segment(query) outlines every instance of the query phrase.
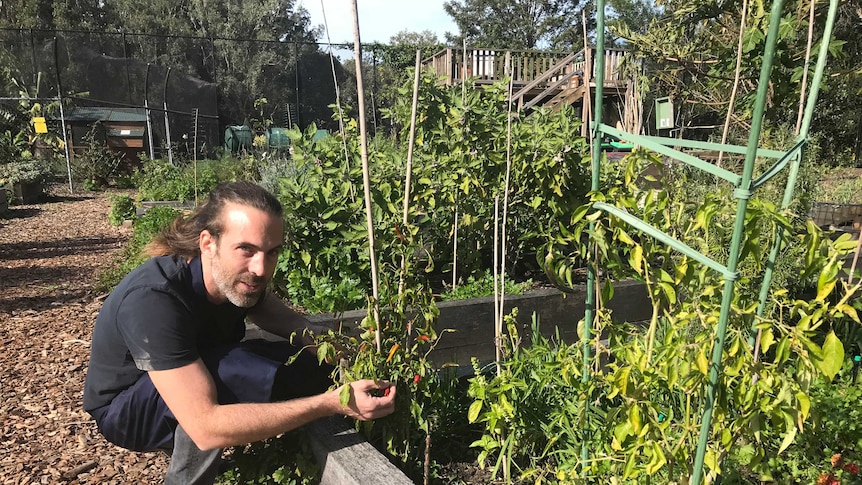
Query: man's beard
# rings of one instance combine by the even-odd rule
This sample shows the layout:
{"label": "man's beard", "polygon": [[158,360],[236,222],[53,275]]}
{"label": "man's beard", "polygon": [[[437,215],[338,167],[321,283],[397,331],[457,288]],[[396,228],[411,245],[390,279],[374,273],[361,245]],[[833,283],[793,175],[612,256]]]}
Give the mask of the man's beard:
{"label": "man's beard", "polygon": [[[257,277],[247,273],[243,275],[235,276],[227,273],[221,265],[218,253],[213,257],[211,267],[213,274],[213,279],[219,291],[233,304],[238,307],[247,308],[254,306],[258,301],[265,290],[266,279],[262,277]],[[238,286],[240,282],[259,287],[256,292],[250,293],[240,291]]]}

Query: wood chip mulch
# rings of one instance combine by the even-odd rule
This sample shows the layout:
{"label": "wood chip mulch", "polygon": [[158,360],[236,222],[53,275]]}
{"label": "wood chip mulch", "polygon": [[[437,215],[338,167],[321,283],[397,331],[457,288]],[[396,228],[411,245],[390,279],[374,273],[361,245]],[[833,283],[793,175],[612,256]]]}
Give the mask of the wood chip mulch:
{"label": "wood chip mulch", "polygon": [[162,483],[168,460],[164,454],[130,452],[108,443],[99,433],[92,419],[81,407],[83,385],[87,368],[93,324],[104,297],[94,291],[97,274],[111,262],[131,234],[130,230],[109,225],[107,218],[110,192],[69,194],[68,186],[53,186],[43,204],[11,206],[0,218],[0,428],[0,484],[101,484]]}

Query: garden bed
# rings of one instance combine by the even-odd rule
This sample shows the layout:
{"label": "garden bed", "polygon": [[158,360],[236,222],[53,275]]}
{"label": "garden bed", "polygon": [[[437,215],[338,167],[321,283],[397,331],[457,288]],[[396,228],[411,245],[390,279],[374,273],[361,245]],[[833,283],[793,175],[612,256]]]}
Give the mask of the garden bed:
{"label": "garden bed", "polygon": [[[448,329],[455,330],[453,334],[443,334],[440,342],[429,357],[438,366],[448,363],[469,366],[472,357],[485,361],[495,359],[494,334],[494,297],[481,297],[457,301],[437,302],[440,313],[436,329],[439,334]],[[505,301],[505,312],[509,313],[513,308],[518,307],[518,322],[528,329],[534,312],[539,318],[543,334],[547,337],[553,336],[558,325],[562,339],[568,342],[577,341],[577,321],[583,317],[585,311],[586,289],[584,285],[578,285],[572,293],[564,293],[554,288],[540,288],[528,291],[523,295],[507,295]],[[617,321],[637,322],[649,319],[652,312],[644,285],[633,281],[623,281],[614,285],[616,295],[611,301],[609,307]],[[355,328],[366,315],[366,310],[356,310],[337,315],[313,315],[309,317],[312,322],[334,328],[345,325]],[[263,335],[260,330],[250,326],[247,330],[247,336],[257,336],[272,339],[272,335]]]}
{"label": "garden bed", "polygon": [[[322,472],[322,484],[376,483],[385,484],[412,483],[403,472],[392,465],[387,458],[341,419],[318,420],[311,425],[312,447]],[[436,366],[455,363],[468,374],[472,357],[489,362],[495,358],[494,337],[494,297],[482,297],[458,301],[438,302],[440,313],[437,330],[452,329],[454,333],[444,334],[438,346],[428,357]],[[555,288],[539,288],[520,295],[507,296],[505,301],[506,313],[518,307],[518,320],[524,329],[529,329],[533,312],[546,324],[541,327],[543,335],[552,336],[557,330],[556,325],[562,322],[566,327],[558,329],[562,338],[570,342],[577,341],[577,321],[584,316],[586,288],[582,285],[567,294]],[[623,281],[614,285],[615,295],[610,306],[619,321],[637,322],[649,318],[650,308],[644,285],[633,281]],[[313,315],[308,318],[313,322],[335,328],[342,324],[356,328],[366,314],[366,310],[355,310],[338,316],[326,315]],[[472,476],[478,473],[487,479],[488,471],[479,469],[475,462],[445,463],[440,472],[448,476]],[[245,338],[262,338],[276,340],[282,339],[249,323]]]}

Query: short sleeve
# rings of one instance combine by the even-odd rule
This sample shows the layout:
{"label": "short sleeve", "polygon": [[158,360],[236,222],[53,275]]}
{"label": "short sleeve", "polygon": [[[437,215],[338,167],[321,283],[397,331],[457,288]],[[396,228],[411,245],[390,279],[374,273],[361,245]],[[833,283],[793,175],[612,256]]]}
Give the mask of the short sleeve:
{"label": "short sleeve", "polygon": [[172,369],[192,363],[199,357],[196,342],[194,329],[196,320],[194,313],[180,298],[168,291],[150,288],[139,288],[129,292],[119,306],[117,317],[118,329],[128,348],[137,368],[143,371]]}

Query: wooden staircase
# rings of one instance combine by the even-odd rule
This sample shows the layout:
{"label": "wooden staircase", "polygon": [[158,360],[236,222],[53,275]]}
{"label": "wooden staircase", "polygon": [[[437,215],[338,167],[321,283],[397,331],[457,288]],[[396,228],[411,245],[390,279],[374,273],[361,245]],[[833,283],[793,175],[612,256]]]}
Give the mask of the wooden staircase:
{"label": "wooden staircase", "polygon": [[[432,69],[447,84],[459,84],[466,80],[476,84],[489,84],[506,78],[507,69],[511,69],[514,92],[510,100],[527,113],[540,105],[557,111],[566,105],[581,104],[585,114],[588,110],[582,100],[595,91],[593,56],[594,49],[590,47],[574,53],[480,49],[476,48],[460,49],[449,48],[441,50],[423,61],[423,67]],[[618,49],[605,49],[605,77],[604,88],[605,96],[620,98],[626,96],[631,84],[622,75],[620,67],[625,51]]]}

